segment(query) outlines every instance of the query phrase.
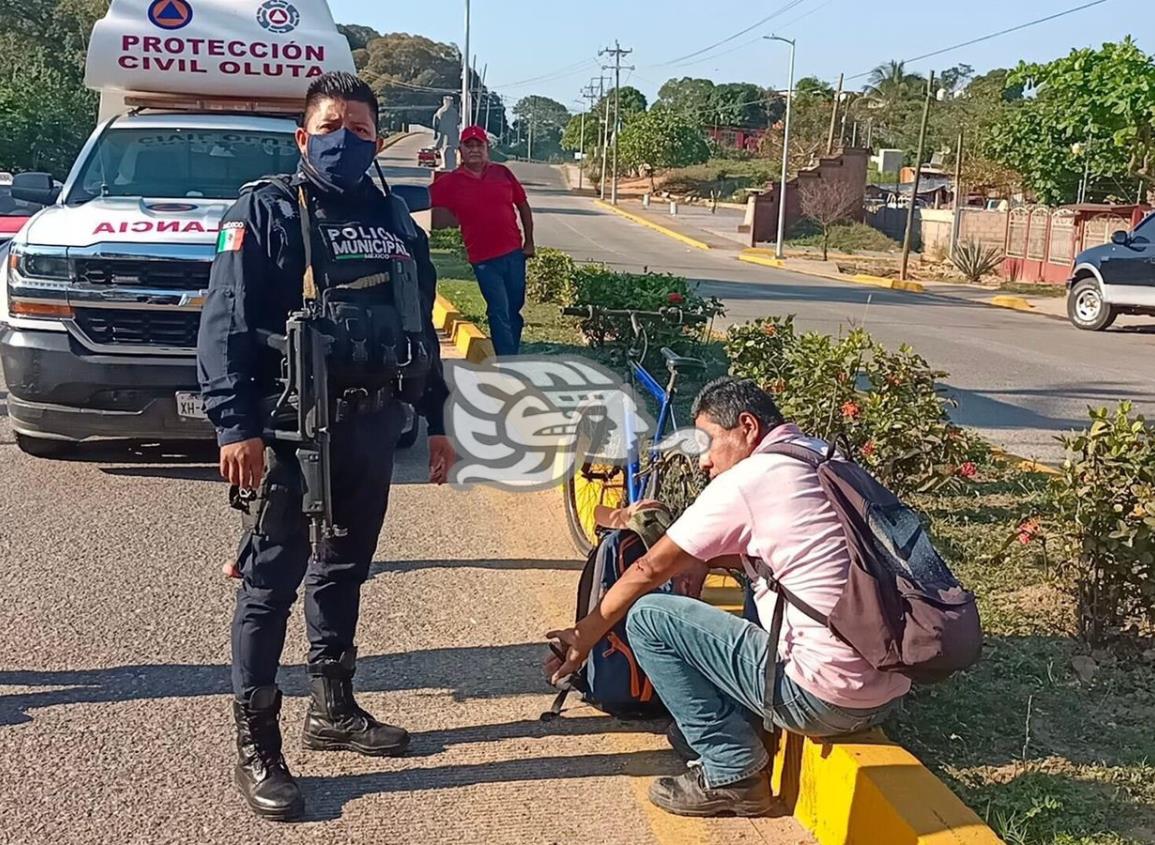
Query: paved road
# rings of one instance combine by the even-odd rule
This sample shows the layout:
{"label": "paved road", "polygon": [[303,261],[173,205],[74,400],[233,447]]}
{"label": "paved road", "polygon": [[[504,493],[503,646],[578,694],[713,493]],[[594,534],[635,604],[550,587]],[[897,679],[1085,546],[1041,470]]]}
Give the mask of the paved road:
{"label": "paved road", "polygon": [[[802,327],[834,333],[862,323],[883,342],[893,345],[908,342],[933,365],[951,373],[946,384],[959,405],[954,417],[961,423],[980,429],[993,441],[1024,456],[1060,461],[1063,453],[1053,437],[1085,422],[1087,405],[1110,404],[1125,398],[1155,419],[1155,371],[1148,364],[1155,349],[1155,324],[1099,334],[1081,333],[1061,321],[984,306],[965,287],[948,296],[938,291],[921,295],[832,282],[737,262],[729,252],[700,252],[596,208],[590,200],[569,193],[554,167],[516,162],[513,167],[526,184],[534,206],[540,244],[562,248],[582,260],[603,262],[623,269],[673,272],[701,282],[702,292],[725,301],[728,321],[737,322],[773,314],[794,313]],[[398,145],[396,155],[406,155],[405,144],[420,145],[417,140]]]}
{"label": "paved road", "polygon": [[615,845],[808,843],[792,819],[700,822],[663,817],[643,800],[651,776],[678,770],[654,724],[622,724],[579,706],[548,726],[537,719],[553,698],[540,675],[542,632],[570,620],[579,564],[565,539],[559,493],[512,496],[488,489],[452,490],[422,484],[427,456],[419,449],[399,456],[387,525],[363,596],[358,680],[362,703],[380,717],[407,726],[414,734],[412,754],[401,761],[301,751],[298,737],[305,709],[304,634],[299,610],[292,617],[281,684],[287,695],[283,721],[287,757],[307,796],[310,816],[301,825],[277,826],[253,818],[233,790],[228,631],[234,588],[218,571],[234,553],[239,526],[227,509],[210,448],[86,447],[75,462],[30,459],[15,448],[0,380],[0,689],[0,837],[1,845],[234,845],[238,843],[540,845],[597,842]]}

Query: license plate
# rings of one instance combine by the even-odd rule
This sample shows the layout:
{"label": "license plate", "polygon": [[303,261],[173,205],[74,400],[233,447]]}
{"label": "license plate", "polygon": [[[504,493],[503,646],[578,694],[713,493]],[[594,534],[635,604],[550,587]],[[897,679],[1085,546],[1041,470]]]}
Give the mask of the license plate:
{"label": "license plate", "polygon": [[176,392],[175,398],[178,416],[188,419],[196,419],[203,420],[207,419],[200,394],[192,392]]}

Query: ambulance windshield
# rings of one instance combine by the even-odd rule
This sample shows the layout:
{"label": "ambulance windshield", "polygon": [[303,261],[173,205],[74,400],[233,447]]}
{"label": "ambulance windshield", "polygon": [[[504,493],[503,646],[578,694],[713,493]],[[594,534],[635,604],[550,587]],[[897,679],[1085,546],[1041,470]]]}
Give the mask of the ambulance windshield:
{"label": "ambulance windshield", "polygon": [[300,156],[292,133],[276,131],[115,129],[106,132],[93,150],[68,198],[69,203],[82,203],[101,196],[118,197],[234,199],[244,184],[271,175],[295,172]]}

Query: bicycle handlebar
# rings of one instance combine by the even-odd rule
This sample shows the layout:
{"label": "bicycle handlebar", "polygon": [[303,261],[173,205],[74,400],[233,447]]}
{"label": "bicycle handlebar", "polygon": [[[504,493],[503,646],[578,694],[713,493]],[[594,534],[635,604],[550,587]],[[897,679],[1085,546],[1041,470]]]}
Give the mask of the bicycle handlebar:
{"label": "bicycle handlebar", "polygon": [[609,317],[621,317],[630,319],[655,320],[665,320],[672,323],[681,324],[705,324],[709,318],[703,314],[685,311],[679,308],[670,307],[662,308],[657,311],[647,311],[628,309],[608,309],[597,306],[563,307],[560,312],[566,316],[579,317],[592,320],[600,316]]}

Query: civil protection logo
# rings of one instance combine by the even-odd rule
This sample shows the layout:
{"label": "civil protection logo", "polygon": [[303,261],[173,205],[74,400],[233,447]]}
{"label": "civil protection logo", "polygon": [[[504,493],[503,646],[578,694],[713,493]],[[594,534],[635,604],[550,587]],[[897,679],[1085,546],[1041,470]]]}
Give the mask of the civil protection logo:
{"label": "civil protection logo", "polygon": [[150,22],[159,28],[166,30],[174,30],[183,28],[191,22],[193,17],[193,9],[188,0],[153,0],[147,11],[147,15]]}
{"label": "civil protection logo", "polygon": [[257,22],[265,29],[275,34],[283,34],[293,31],[298,25],[300,21],[300,14],[296,7],[286,0],[267,0],[258,7],[257,14]]}

